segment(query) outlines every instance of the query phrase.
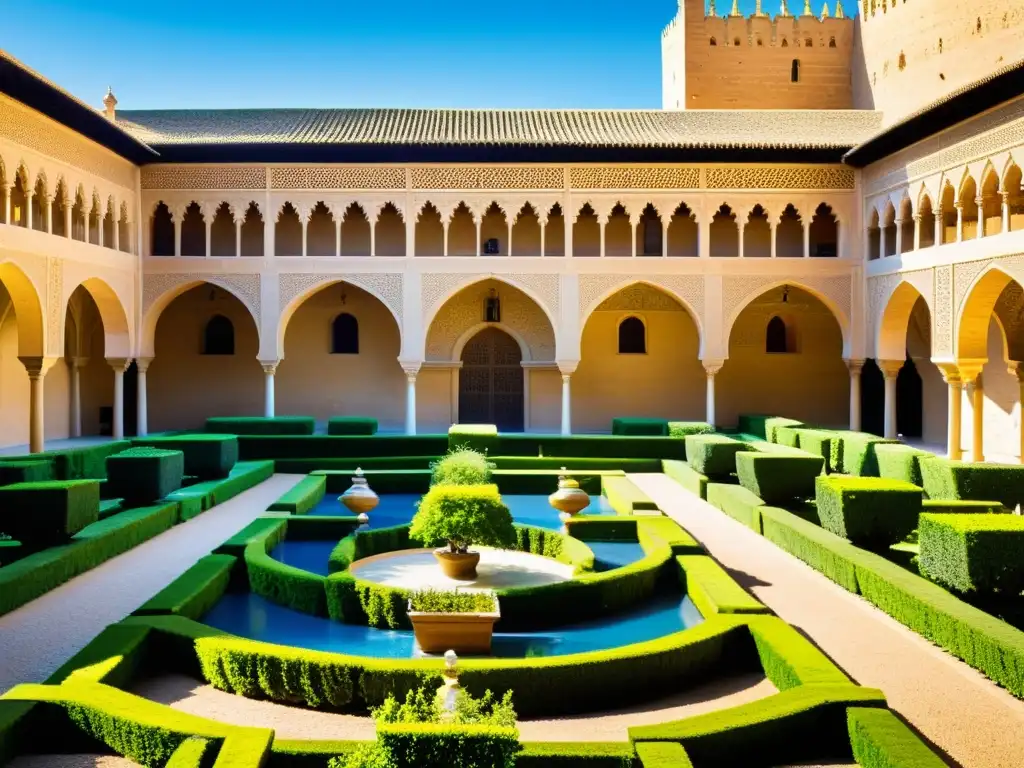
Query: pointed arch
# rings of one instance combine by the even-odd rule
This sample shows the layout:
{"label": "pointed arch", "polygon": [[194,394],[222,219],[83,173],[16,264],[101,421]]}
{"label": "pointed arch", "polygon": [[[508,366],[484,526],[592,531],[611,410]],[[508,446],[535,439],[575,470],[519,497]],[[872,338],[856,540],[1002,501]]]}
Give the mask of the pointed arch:
{"label": "pointed arch", "polygon": [[874,359],[879,360],[904,360],[907,353],[907,337],[911,316],[915,306],[920,299],[927,301],[916,287],[906,281],[901,281],[889,296],[876,321],[876,337],[874,341]]}
{"label": "pointed arch", "polygon": [[[80,286],[88,293],[97,307],[103,327],[104,341],[104,354],[109,358],[129,358],[133,356],[134,342],[134,332],[128,317],[128,311],[116,291],[105,281],[98,277],[89,277],[70,287],[66,293],[64,303],[66,308],[75,290]],[[64,335],[62,326],[61,339]],[[61,315],[62,318],[66,316],[66,312]]]}
{"label": "pointed arch", "polygon": [[246,308],[255,327],[258,341],[262,344],[260,324],[258,314],[243,295],[230,285],[214,276],[204,276],[204,279],[185,281],[168,289],[158,296],[144,309],[139,341],[140,357],[154,357],[156,331],[159,320],[165,309],[177,298],[191,289],[205,284],[221,289],[230,294]]}
{"label": "pointed arch", "polygon": [[436,301],[432,307],[424,307],[424,328],[429,329],[443,306],[454,297],[466,289],[478,284],[493,280],[499,283],[503,283],[527,296],[541,309],[553,329],[557,329],[559,325],[554,311],[533,289],[521,284],[509,276],[498,274],[490,274],[486,275],[476,275],[455,285],[441,298]]}
{"label": "pointed arch", "polygon": [[45,352],[45,319],[39,293],[32,281],[18,265],[11,261],[1,261],[0,266],[0,281],[10,295],[17,321],[18,339],[18,356],[23,357],[42,357]]}
{"label": "pointed arch", "polygon": [[983,271],[974,281],[968,290],[957,315],[954,354],[957,359],[982,361],[987,359],[989,326],[999,299],[1005,289],[1014,282],[1020,284],[1018,280],[999,266],[993,264]]}

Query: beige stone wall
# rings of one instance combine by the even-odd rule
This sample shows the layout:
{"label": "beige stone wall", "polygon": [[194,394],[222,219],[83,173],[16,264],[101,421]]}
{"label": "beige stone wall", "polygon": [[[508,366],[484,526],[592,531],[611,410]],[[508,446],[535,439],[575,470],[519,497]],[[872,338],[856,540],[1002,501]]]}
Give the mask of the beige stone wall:
{"label": "beige stone wall", "polygon": [[[28,445],[29,437],[29,381],[25,368],[18,358],[17,321],[12,311],[0,323],[0,447]],[[45,438],[50,439],[61,439],[69,437],[68,380],[68,369],[62,358],[50,370],[46,376],[44,386]]]}
{"label": "beige stone wall", "polygon": [[[849,375],[842,357],[842,334],[839,326],[828,309],[816,299],[805,292],[793,288],[786,303],[781,302],[781,292],[773,291],[751,303],[736,320],[729,338],[729,357],[716,379],[716,413],[718,424],[725,427],[734,426],[740,413],[781,414],[825,426],[844,427],[849,424]],[[767,324],[774,315],[784,319],[795,343],[796,352],[784,354],[766,354],[765,346]]]}
{"label": "beige stone wall", "polygon": [[[984,452],[989,461],[1014,461],[1020,458],[1020,428],[1021,424],[1020,389],[1016,376],[1008,372],[1005,336],[994,316],[990,323],[988,337],[988,360],[982,371],[985,398],[983,406]],[[973,420],[973,403],[968,389],[962,410],[963,420],[961,430],[966,449],[970,450]]]}
{"label": "beige stone wall", "polygon": [[1021,40],[1024,29],[1024,6],[1017,0],[981,0],[971,3],[957,3],[950,0],[861,0],[863,19],[858,19],[854,61],[863,62],[854,68],[854,102],[856,107],[882,110],[887,123],[892,123],[923,106],[1024,57]]}

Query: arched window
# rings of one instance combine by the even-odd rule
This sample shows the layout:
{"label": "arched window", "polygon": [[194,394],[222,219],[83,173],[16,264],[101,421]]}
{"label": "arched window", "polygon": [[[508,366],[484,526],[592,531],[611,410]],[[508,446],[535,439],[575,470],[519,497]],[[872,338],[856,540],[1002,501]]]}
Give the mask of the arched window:
{"label": "arched window", "polygon": [[784,48],[788,48],[788,42],[786,38],[783,38],[781,43],[781,47]]}
{"label": "arched window", "polygon": [[791,66],[791,82],[795,83],[799,82],[800,78],[800,61],[797,59],[793,59]]}
{"label": "arched window", "polygon": [[829,44],[829,48],[837,48],[837,44],[834,36],[830,37]]}
{"label": "arched window", "polygon": [[788,340],[788,330],[785,322],[780,316],[773,316],[769,321],[767,326],[766,333],[765,351],[769,354],[784,354],[790,352]]}
{"label": "arched window", "polygon": [[359,328],[357,319],[352,314],[342,313],[335,318],[332,325],[332,354],[359,354]]}
{"label": "arched window", "polygon": [[233,355],[235,351],[235,335],[232,321],[223,315],[215,315],[207,323],[204,330],[202,355]]}
{"label": "arched window", "polygon": [[717,41],[715,37],[711,37],[710,40],[710,45],[713,46],[717,46]]}
{"label": "arched window", "polygon": [[618,354],[646,354],[646,330],[643,321],[636,317],[628,317],[620,323],[618,331]]}

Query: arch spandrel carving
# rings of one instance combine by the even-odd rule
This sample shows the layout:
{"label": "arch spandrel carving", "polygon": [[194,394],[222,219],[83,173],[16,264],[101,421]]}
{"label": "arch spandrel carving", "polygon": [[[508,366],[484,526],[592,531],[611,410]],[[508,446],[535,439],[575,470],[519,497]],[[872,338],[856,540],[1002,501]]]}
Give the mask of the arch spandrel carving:
{"label": "arch spandrel carving", "polygon": [[235,295],[249,310],[258,328],[261,320],[261,278],[259,274],[156,273],[146,275],[143,284],[143,317],[147,314],[160,297],[180,286],[206,282],[219,286]]}
{"label": "arch spandrel carving", "polygon": [[464,289],[476,283],[488,278],[503,282],[514,288],[521,290],[538,304],[554,325],[557,320],[561,305],[559,275],[552,273],[540,273],[528,274],[524,273],[504,274],[469,273],[424,273],[421,278],[422,304],[424,324],[428,326],[444,303]]}
{"label": "arch spandrel carving", "polygon": [[304,294],[310,295],[319,289],[333,283],[345,282],[363,289],[380,300],[392,312],[400,326],[403,320],[403,295],[404,279],[402,273],[347,273],[343,274],[313,273],[281,273],[279,277],[279,307],[283,313],[297,297]]}
{"label": "arch spandrel carving", "polygon": [[64,312],[63,291],[64,263],[60,258],[47,258],[47,338],[46,349],[50,356],[58,357],[63,355],[63,316]]}

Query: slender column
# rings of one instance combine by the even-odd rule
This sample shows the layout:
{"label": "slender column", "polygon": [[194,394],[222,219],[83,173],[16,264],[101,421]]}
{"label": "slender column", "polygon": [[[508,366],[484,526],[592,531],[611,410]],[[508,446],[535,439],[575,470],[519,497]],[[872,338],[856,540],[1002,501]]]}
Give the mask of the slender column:
{"label": "slender column", "polygon": [[[301,223],[302,227],[302,237],[301,256],[306,257],[308,254],[308,218],[300,213],[302,219]],[[372,236],[372,226],[371,228],[371,238]]]}
{"label": "slender column", "polygon": [[957,201],[955,208],[957,213],[956,230],[956,242],[958,243],[963,242],[963,234],[964,236],[963,227],[964,222],[963,219],[963,207],[961,203]]}
{"label": "slender column", "polygon": [[88,358],[75,357],[69,359],[69,383],[70,437],[75,438],[82,436],[81,399],[80,372],[88,362]]}
{"label": "slender column", "polygon": [[885,258],[886,254],[886,242],[885,229],[880,222],[879,229],[879,247],[878,258],[881,259]]}
{"label": "slender column", "polygon": [[481,241],[482,217],[474,219],[476,235],[476,255],[478,258],[481,254],[481,249],[482,245]]}
{"label": "slender column", "polygon": [[973,432],[972,439],[972,461],[977,463],[984,462],[983,428],[984,390],[983,377],[979,372],[974,382],[972,389]]}
{"label": "slender column", "polygon": [[69,200],[65,200],[63,210],[64,214],[65,228],[64,227],[65,236],[69,239],[73,239],[72,224],[73,218],[72,214],[73,212],[72,205]]}
{"label": "slender column", "polygon": [[[112,241],[111,248],[116,251],[120,251],[120,233],[119,218],[112,218]],[[209,232],[207,238],[207,248],[209,252]]]}
{"label": "slender column", "polygon": [[137,436],[144,437],[148,435],[148,405],[147,382],[147,370],[153,359],[154,358],[136,358],[137,374]]}
{"label": "slender column", "polygon": [[739,258],[744,258],[745,254],[745,235],[744,237],[746,222],[741,220],[738,224],[739,235],[738,248],[738,254]]}
{"label": "slender column", "polygon": [[265,373],[265,401],[264,416],[272,419],[275,415],[275,375],[278,362],[274,362],[263,362],[261,364]]}
{"label": "slender column", "polygon": [[371,257],[376,255],[376,222],[370,222],[370,255]]}
{"label": "slender column", "polygon": [[546,257],[546,228],[547,220],[542,218],[539,222],[540,228],[540,257]]}
{"label": "slender column", "polygon": [[101,213],[97,215],[97,245],[100,247],[106,247],[105,236],[105,216]]}
{"label": "slender column", "polygon": [[403,366],[407,381],[406,398],[405,432],[408,436],[417,434],[417,415],[416,382],[419,369],[418,365]]}
{"label": "slender column", "polygon": [[668,253],[669,228],[670,222],[669,217],[663,217],[662,222],[662,257],[667,259]]}
{"label": "slender column", "polygon": [[[52,209],[53,197],[51,196],[44,197],[44,214],[46,226],[46,232],[52,235],[53,233]],[[116,236],[116,227],[115,229],[115,238]]]}
{"label": "slender column", "polygon": [[205,242],[205,256],[210,259],[212,252],[212,218],[208,216],[204,216]]}
{"label": "slender column", "polygon": [[921,231],[922,217],[920,213],[915,213],[913,217],[914,234],[913,243],[913,250],[916,251],[920,250],[921,244]]}
{"label": "slender column", "polygon": [[1009,373],[1017,378],[1019,390],[1018,395],[1018,406],[1021,422],[1019,430],[1019,462],[1024,465],[1024,363],[1018,362],[1011,362],[1009,368]]}
{"label": "slender column", "polygon": [[708,216],[703,217],[703,219],[698,221],[698,256],[701,258],[710,258],[710,230],[712,213]]}
{"label": "slender column", "polygon": [[715,376],[722,368],[725,361],[701,361],[706,372],[706,422],[715,426],[716,420]]}
{"label": "slender column", "polygon": [[942,245],[944,240],[944,215],[941,206],[937,205],[934,209],[934,246]]}
{"label": "slender column", "polygon": [[948,386],[947,450],[949,459],[959,461],[963,458],[962,441],[962,417],[963,383],[961,376],[955,366],[947,366],[942,368],[943,377]]}
{"label": "slender column", "polygon": [[861,409],[861,376],[864,360],[848,359],[846,361],[850,377],[850,404],[849,411],[850,415],[849,422],[851,431],[860,431],[862,422]]}
{"label": "slender column", "polygon": [[976,239],[982,239],[985,235],[985,231],[984,198],[980,196],[975,200],[977,211],[977,224]]}
{"label": "slender column", "polygon": [[[182,254],[182,225],[180,212],[175,212],[174,221],[173,220],[175,241],[174,250],[175,256],[180,257]],[[86,222],[88,232],[88,218]],[[88,233],[86,239],[88,241]]]}
{"label": "slender column", "polygon": [[636,259],[637,253],[637,231],[639,224],[639,222],[634,223],[634,219],[630,218],[631,242],[631,256]]}
{"label": "slender column", "polygon": [[44,380],[46,373],[55,362],[57,358],[33,357],[21,357],[20,360],[25,367],[29,377],[30,387],[29,439],[30,453],[41,453],[44,449],[45,422],[44,417]]}
{"label": "slender column", "polygon": [[561,376],[562,383],[561,390],[561,434],[567,436],[571,434],[571,376],[575,371],[577,366],[577,362],[571,361],[559,363],[559,369]]}
{"label": "slender column", "polygon": [[5,190],[4,202],[5,210],[4,222],[8,225],[12,224],[11,217],[11,199],[14,185],[8,185]]}
{"label": "slender column", "polygon": [[336,243],[335,244],[336,250],[335,254],[337,257],[341,257],[342,227],[342,217],[338,216],[335,220],[335,227],[336,231],[335,236]]}
{"label": "slender column", "polygon": [[512,256],[512,244],[513,224],[511,220],[509,220],[508,225],[508,230],[507,251],[506,255]]}
{"label": "slender column", "polygon": [[449,250],[449,242],[448,238],[449,232],[449,222],[445,221],[443,224],[443,256],[447,257]]}
{"label": "slender column", "polygon": [[244,223],[244,218],[237,218],[235,221],[235,236],[235,253],[236,257],[242,257],[242,227]]}
{"label": "slender column", "polygon": [[777,222],[773,221],[770,221],[770,258],[777,258]]}
{"label": "slender column", "polygon": [[810,257],[810,219],[804,216],[803,227],[803,256],[806,258]]}
{"label": "slender column", "polygon": [[569,215],[567,207],[563,207],[564,253],[565,257],[569,258],[574,256],[573,247],[573,230],[574,218]]}
{"label": "slender column", "polygon": [[894,256],[898,257],[902,255],[902,239],[903,219],[897,219],[895,223],[896,230]]}
{"label": "slender column", "polygon": [[598,219],[599,227],[599,256],[602,258],[606,256],[606,223],[599,215]]}
{"label": "slender column", "polygon": [[113,419],[112,430],[114,440],[124,439],[124,387],[123,376],[132,360],[118,358],[107,360],[113,370],[114,378]]}
{"label": "slender column", "polygon": [[26,206],[25,204],[26,212],[26,227],[29,231],[33,229],[33,207],[32,202],[36,196],[34,192],[31,192],[25,195]]}
{"label": "slender column", "polygon": [[884,376],[884,437],[888,439],[895,439],[897,435],[897,376],[905,361],[899,360],[880,360],[876,361]]}
{"label": "slender column", "polygon": [[1001,205],[1001,214],[1002,218],[1001,225],[1001,232],[1005,234],[1010,231],[1010,210],[1009,193],[1004,191],[1001,195],[1002,202]]}

